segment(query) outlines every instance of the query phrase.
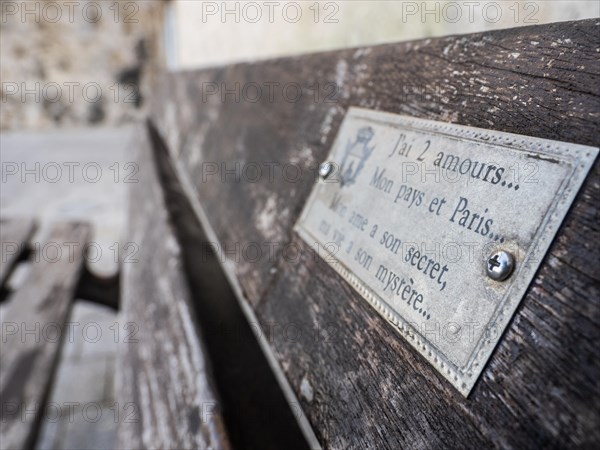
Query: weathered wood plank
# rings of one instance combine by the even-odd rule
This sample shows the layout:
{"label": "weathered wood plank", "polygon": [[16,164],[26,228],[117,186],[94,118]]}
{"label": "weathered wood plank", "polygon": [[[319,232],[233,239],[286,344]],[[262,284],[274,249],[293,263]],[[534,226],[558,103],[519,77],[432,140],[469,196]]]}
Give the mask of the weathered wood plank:
{"label": "weathered wood plank", "polygon": [[0,288],[4,288],[6,282],[10,274],[23,252],[27,250],[27,244],[32,235],[36,227],[34,220],[22,219],[2,219],[0,222],[0,244],[1,248],[0,273]]}
{"label": "weathered wood plank", "polygon": [[[336,273],[310,251],[291,230],[316,178],[316,169],[327,154],[349,105],[430,119],[588,145],[599,146],[600,96],[599,21],[590,20],[317,54],[164,76],[153,119],[168,143],[183,179],[193,187],[192,198],[201,205],[222,246],[228,250],[244,299],[253,306],[264,330],[275,330],[268,340],[322,443],[329,448],[362,447],[412,448],[493,446],[515,448],[581,446],[599,446],[600,365],[593,347],[600,337],[600,269],[598,265],[600,234],[600,164],[596,161],[527,294],[469,399],[464,399],[390,328]],[[291,103],[280,96],[271,101],[265,90],[258,103],[220,94],[225,90],[251,83],[298,83],[306,95]],[[249,162],[297,166],[302,174],[294,181],[279,172],[253,181],[241,171],[238,178],[223,171]],[[309,87],[322,86],[333,81],[338,91],[334,102],[316,101]],[[279,248],[275,258],[266,252],[258,259],[245,258],[241,249],[251,243]],[[292,244],[304,251],[299,259],[286,258],[281,249]],[[281,331],[290,323],[302,332],[295,340]],[[206,95],[216,86],[218,95]]]}
{"label": "weathered wood plank", "polygon": [[139,184],[133,184],[130,193],[130,220],[128,234],[130,241],[137,244],[136,262],[123,264],[122,303],[123,320],[135,333],[133,341],[126,343],[119,355],[117,385],[119,402],[131,405],[133,413],[128,420],[120,422],[119,439],[122,448],[154,448],[175,449],[209,448],[228,449],[229,443],[224,429],[220,403],[212,385],[211,372],[200,336],[199,327],[191,311],[189,290],[186,283],[180,255],[181,251],[168,222],[168,216],[161,189],[153,164],[149,143],[143,130],[139,135]]}
{"label": "weathered wood plank", "polygon": [[282,382],[283,376],[264,349],[268,344],[256,335],[256,321],[238,300],[220,263],[220,256],[215,253],[194,209],[179,181],[166,147],[155,129],[148,126],[154,147],[155,162],[173,230],[180,247],[183,267],[192,298],[194,312],[202,330],[202,337],[210,359],[215,383],[221,400],[225,424],[232,446],[239,448],[253,448],[265,450],[320,448],[298,406],[298,401],[287,384]]}
{"label": "weathered wood plank", "polygon": [[[264,246],[274,245],[280,251],[290,240],[292,228],[316,177],[316,169],[328,152],[348,107],[355,106],[430,119],[588,145],[598,145],[593,132],[600,104],[598,89],[598,22],[593,20],[396,44],[286,58],[251,64],[239,64],[216,69],[165,75],[157,90],[154,118],[172,153],[195,186],[198,198],[211,217],[212,224],[224,248],[242,253],[243,243],[254,242]],[[256,261],[240,258],[236,271],[248,299],[255,306],[273,281],[276,258],[263,257]],[[259,102],[249,101],[241,92],[252,82],[263,88]],[[263,175],[255,180],[252,164],[259,164]],[[295,102],[293,86],[300,86],[303,95]],[[272,96],[268,89],[274,82],[280,87]],[[335,86],[335,95],[329,100],[330,86]],[[241,93],[237,97],[226,92],[237,90]]]}
{"label": "weathered wood plank", "polygon": [[69,313],[80,272],[84,264],[83,250],[90,237],[91,228],[87,224],[77,223],[61,223],[52,227],[48,238],[33,257],[33,262],[25,284],[9,297],[7,306],[1,310],[2,338],[0,360],[0,417],[0,438],[3,448],[29,448],[33,446],[40,420],[44,412],[44,407],[65,331],[64,325]]}

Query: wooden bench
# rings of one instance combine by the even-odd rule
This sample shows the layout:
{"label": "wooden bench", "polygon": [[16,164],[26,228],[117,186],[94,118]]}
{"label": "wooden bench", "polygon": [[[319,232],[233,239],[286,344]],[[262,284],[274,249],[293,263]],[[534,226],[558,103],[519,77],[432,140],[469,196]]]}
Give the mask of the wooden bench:
{"label": "wooden bench", "polygon": [[[139,245],[139,262],[124,266],[122,296],[125,319],[139,324],[140,342],[120,354],[119,400],[139,404],[139,421],[120,424],[120,442],[126,448],[280,448],[284,447],[367,448],[593,447],[599,445],[600,368],[595,347],[599,337],[600,271],[598,267],[600,168],[597,160],[516,313],[470,396],[466,399],[392,329],[322,258],[317,258],[293,229],[348,108],[354,106],[440,121],[593,146],[599,145],[600,78],[598,20],[587,20],[339,51],[165,75],[154,91],[152,116],[139,138],[140,182],[131,190],[129,239]],[[334,82],[337,90],[333,103],[307,94],[294,101],[264,97],[258,102],[206,94],[205,87],[293,82],[305,88]],[[240,163],[300,166],[302,174],[292,183],[279,177],[254,179],[222,173]],[[238,258],[236,249],[250,243],[278,243],[274,257]],[[291,260],[279,250],[289,244],[301,250],[301,257]],[[291,323],[295,331],[292,338],[285,330]]]}
{"label": "wooden bench", "polygon": [[242,444],[256,448],[304,447],[301,431],[266,358],[228,282],[193,210],[176,179],[164,145],[152,127],[141,132],[139,160],[140,183],[131,188],[129,238],[138,246],[137,263],[123,265],[122,309],[124,322],[138,324],[138,345],[127,345],[119,358],[118,397],[123,402],[133,402],[139,414],[134,421],[120,423],[121,446],[128,448],[228,448],[233,444]]}
{"label": "wooden bench", "polygon": [[[58,359],[64,326],[67,319],[84,263],[83,249],[90,237],[90,226],[78,223],[64,223],[54,227],[34,258],[23,286],[10,296],[8,304],[2,306],[2,350],[0,358],[0,394],[2,401],[1,435],[3,448],[29,448],[33,446]],[[22,255],[28,251],[28,244],[34,229],[33,221],[3,221],[1,234],[2,264],[1,268],[3,289],[7,289],[5,282]],[[73,250],[69,255],[67,243]]]}
{"label": "wooden bench", "polygon": [[[3,449],[19,449],[32,448],[37,439],[63,342],[67,334],[66,325],[74,299],[81,297],[118,307],[118,275],[108,278],[97,278],[86,266],[86,246],[91,240],[91,226],[85,223],[73,222],[56,223],[50,227],[43,242],[33,242],[33,235],[37,225],[31,220],[3,220],[0,224],[0,239],[1,251],[0,276],[2,297],[0,307],[1,341],[0,364],[0,443]],[[28,269],[21,284],[16,289],[8,283],[19,263],[28,263]]]}

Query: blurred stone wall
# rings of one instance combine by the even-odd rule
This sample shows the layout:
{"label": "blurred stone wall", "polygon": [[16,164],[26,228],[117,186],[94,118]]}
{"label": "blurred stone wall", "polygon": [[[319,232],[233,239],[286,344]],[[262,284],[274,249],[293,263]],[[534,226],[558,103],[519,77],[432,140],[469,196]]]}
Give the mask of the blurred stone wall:
{"label": "blurred stone wall", "polygon": [[595,0],[409,1],[405,0],[281,1],[127,0],[14,1],[0,0],[1,13],[0,26],[0,130],[34,129],[96,125],[119,125],[145,116],[146,96],[151,95],[152,78],[163,69],[166,60],[170,69],[188,69],[295,54],[439,36],[600,16],[600,2]]}
{"label": "blurred stone wall", "polygon": [[0,26],[0,75],[1,81],[0,126],[2,130],[26,130],[97,125],[120,125],[144,116],[145,102],[153,77],[163,65],[163,27],[165,2],[161,0],[127,1],[4,1],[0,3],[2,16]]}

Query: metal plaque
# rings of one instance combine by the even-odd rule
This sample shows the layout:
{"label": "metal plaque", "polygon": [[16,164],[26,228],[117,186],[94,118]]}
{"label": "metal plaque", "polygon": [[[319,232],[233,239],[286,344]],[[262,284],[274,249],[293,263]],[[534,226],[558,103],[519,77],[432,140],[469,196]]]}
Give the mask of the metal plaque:
{"label": "metal plaque", "polygon": [[410,344],[464,395],[468,395],[525,293],[598,152],[597,148],[424,120],[351,107],[344,121],[328,158],[320,168],[321,179],[316,183],[295,229],[306,242],[319,248],[326,261],[355,288],[357,292],[402,334]]}

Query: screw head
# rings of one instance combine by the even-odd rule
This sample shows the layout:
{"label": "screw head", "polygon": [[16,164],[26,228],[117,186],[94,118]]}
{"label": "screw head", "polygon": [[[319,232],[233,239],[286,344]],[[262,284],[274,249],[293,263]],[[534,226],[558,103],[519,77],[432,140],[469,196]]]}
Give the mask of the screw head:
{"label": "screw head", "polygon": [[333,169],[333,164],[330,162],[325,162],[320,165],[319,170],[319,175],[324,179],[325,179],[332,173]]}
{"label": "screw head", "polygon": [[514,257],[508,251],[500,250],[491,254],[486,263],[487,275],[492,279],[496,281],[504,281],[512,274],[515,264]]}

